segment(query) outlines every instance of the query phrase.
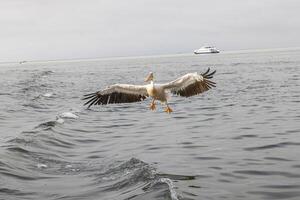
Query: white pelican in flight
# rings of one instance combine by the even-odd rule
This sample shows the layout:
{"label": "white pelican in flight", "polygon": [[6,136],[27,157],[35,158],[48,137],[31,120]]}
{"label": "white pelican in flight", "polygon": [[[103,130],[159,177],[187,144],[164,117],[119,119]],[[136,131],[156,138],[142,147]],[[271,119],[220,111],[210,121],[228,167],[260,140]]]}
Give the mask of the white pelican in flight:
{"label": "white pelican in flight", "polygon": [[150,84],[142,85],[120,84],[115,84],[110,86],[105,89],[98,91],[94,93],[84,95],[83,100],[88,100],[84,105],[88,104],[88,108],[93,105],[98,105],[120,103],[129,103],[142,101],[148,97],[152,97],[152,101],[150,105],[151,110],[156,110],[155,100],[162,101],[160,102],[165,103],[166,107],[165,112],[170,113],[173,111],[169,106],[167,102],[167,92],[169,91],[174,94],[185,97],[188,97],[202,93],[214,87],[216,83],[208,79],[212,79],[216,71],[211,72],[209,67],[206,72],[201,74],[196,73],[189,73],[173,81],[167,83],[161,84],[154,83],[154,77],[151,71],[144,81]]}

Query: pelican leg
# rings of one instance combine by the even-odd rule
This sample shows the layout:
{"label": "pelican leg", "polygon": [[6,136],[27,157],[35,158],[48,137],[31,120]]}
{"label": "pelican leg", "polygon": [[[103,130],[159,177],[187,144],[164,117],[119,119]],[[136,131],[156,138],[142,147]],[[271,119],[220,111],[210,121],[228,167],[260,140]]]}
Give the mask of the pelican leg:
{"label": "pelican leg", "polygon": [[153,99],[150,105],[150,109],[153,110],[157,109],[156,108],[155,101],[155,99]]}
{"label": "pelican leg", "polygon": [[166,102],[166,106],[167,106],[165,110],[164,111],[170,114],[170,113],[174,111],[169,107],[169,106]]}

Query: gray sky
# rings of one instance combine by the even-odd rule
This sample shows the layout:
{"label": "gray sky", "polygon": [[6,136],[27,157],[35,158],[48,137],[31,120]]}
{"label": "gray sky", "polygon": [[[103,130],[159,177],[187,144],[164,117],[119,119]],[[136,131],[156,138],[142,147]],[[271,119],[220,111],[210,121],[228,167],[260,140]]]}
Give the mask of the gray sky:
{"label": "gray sky", "polygon": [[222,50],[300,47],[300,0],[294,0],[126,0],[4,0],[0,0],[0,62],[7,61],[60,59],[83,58],[92,58],[116,56],[127,56],[181,53],[191,52],[204,45],[214,45]]}

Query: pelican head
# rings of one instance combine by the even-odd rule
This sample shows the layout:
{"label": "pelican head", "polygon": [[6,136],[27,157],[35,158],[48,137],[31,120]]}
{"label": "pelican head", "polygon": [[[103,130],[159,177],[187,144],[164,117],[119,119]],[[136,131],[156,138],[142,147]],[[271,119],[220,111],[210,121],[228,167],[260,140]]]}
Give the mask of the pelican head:
{"label": "pelican head", "polygon": [[145,79],[145,82],[153,81],[154,77],[152,72],[151,71]]}

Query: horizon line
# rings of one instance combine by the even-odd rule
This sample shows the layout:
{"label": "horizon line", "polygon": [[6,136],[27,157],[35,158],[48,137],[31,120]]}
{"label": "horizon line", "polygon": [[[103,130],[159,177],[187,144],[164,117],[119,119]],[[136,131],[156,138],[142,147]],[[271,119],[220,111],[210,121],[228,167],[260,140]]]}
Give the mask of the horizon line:
{"label": "horizon line", "polygon": [[[134,56],[113,56],[105,57],[85,58],[75,58],[63,59],[35,60],[29,60],[9,61],[0,61],[0,64],[7,64],[18,63],[22,64],[22,62],[26,63],[31,62],[29,63],[49,62],[65,62],[86,61],[107,60],[129,59],[145,58],[166,57],[173,57],[181,55],[193,55],[195,54],[191,52],[187,52],[185,53],[164,54],[140,55]],[[278,48],[274,48],[254,49],[246,49],[232,50],[228,50],[220,51],[221,54],[225,53],[229,53],[248,52],[252,52],[267,51],[274,50],[278,51],[289,50],[296,50],[300,49],[300,47],[280,47]]]}

